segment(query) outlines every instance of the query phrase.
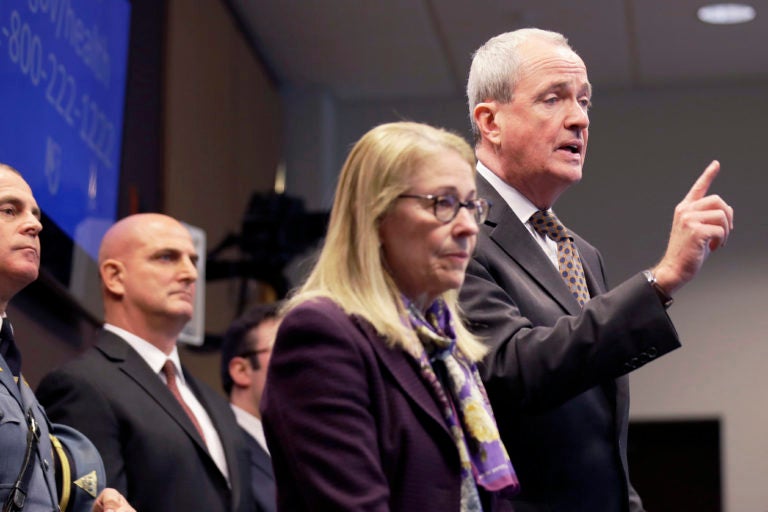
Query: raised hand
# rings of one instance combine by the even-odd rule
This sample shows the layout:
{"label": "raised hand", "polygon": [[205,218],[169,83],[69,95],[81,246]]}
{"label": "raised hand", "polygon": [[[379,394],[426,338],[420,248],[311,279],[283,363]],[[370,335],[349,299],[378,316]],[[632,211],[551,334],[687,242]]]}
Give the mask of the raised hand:
{"label": "raised hand", "polygon": [[676,206],[670,235],[666,253],[654,270],[658,284],[670,295],[691,280],[697,274],[710,252],[724,246],[734,226],[733,222],[734,214],[733,209],[718,195],[707,195],[710,187],[720,170],[720,164],[715,159],[701,174],[683,200]]}

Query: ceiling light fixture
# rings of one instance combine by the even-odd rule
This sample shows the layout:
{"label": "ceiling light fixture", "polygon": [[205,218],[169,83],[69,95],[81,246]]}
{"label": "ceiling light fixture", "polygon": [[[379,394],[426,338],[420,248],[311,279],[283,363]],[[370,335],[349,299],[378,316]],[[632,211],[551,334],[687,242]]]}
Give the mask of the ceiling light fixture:
{"label": "ceiling light fixture", "polygon": [[745,23],[754,19],[756,15],[756,11],[751,5],[736,3],[719,3],[704,6],[698,9],[697,14],[698,18],[703,22],[711,24],[732,24]]}

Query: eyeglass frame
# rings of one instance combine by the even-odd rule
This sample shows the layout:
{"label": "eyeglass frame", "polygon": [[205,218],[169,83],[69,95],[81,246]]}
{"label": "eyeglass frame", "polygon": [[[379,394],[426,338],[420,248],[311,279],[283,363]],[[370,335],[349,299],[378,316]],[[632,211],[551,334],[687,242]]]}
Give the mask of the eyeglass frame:
{"label": "eyeglass frame", "polygon": [[[267,353],[272,351],[271,347],[267,348],[253,349],[245,351],[234,357],[248,358],[252,365],[254,364],[254,358],[263,353]],[[258,359],[256,361],[258,364]]]}
{"label": "eyeglass frame", "polygon": [[[408,194],[404,193],[398,195],[397,198],[411,198],[422,199],[432,201],[433,214],[438,221],[447,224],[451,222],[457,217],[459,212],[462,207],[467,208],[478,225],[482,225],[487,218],[492,205],[491,202],[483,198],[477,198],[462,202],[457,195],[453,194],[438,195],[432,194]],[[446,220],[440,218],[437,212],[438,204],[441,200],[450,198],[456,201],[452,216]],[[485,207],[479,215],[475,212],[479,212],[484,203]]]}

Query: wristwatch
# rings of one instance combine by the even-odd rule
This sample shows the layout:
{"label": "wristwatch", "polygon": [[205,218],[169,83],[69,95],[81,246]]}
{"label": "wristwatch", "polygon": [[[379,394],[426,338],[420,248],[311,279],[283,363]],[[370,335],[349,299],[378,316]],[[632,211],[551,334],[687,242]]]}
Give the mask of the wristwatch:
{"label": "wristwatch", "polygon": [[643,274],[647,280],[649,284],[653,287],[662,303],[665,308],[669,308],[675,300],[665,292],[657,282],[656,277],[652,270],[648,269],[643,271]]}

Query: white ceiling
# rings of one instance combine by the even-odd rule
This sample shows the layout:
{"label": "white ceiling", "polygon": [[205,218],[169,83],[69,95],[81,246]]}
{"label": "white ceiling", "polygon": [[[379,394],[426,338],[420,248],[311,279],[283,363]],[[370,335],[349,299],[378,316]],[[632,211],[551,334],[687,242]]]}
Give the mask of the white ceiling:
{"label": "white ceiling", "polygon": [[695,15],[703,0],[256,0],[230,0],[280,86],[320,88],[341,99],[369,99],[403,97],[462,96],[472,52],[493,35],[529,25],[562,32],[586,62],[591,81],[599,90],[698,84],[742,83],[768,80],[768,0],[747,0],[757,9],[757,18],[746,25],[714,26],[700,23]]}

